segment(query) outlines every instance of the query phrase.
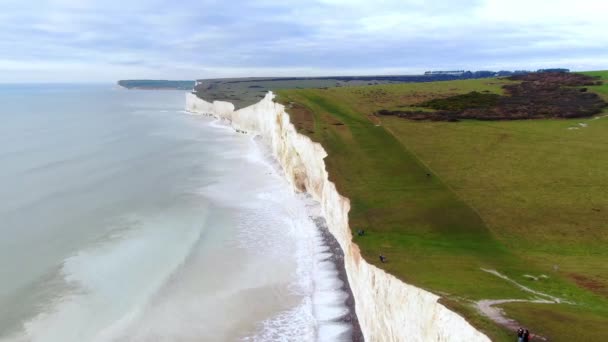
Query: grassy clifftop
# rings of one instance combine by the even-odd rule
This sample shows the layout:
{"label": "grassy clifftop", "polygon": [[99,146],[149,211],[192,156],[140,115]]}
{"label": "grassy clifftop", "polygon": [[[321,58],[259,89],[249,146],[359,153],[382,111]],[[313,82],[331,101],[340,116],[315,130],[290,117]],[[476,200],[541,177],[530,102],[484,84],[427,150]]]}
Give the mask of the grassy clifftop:
{"label": "grassy clifftop", "polygon": [[[496,340],[510,340],[513,334],[479,312],[475,303],[485,299],[528,299],[546,298],[522,289],[518,284],[574,304],[509,303],[506,312],[537,333],[555,340],[575,334],[582,340],[608,339],[607,328],[588,329],[588,322],[602,322],[608,327],[608,257],[608,234],[605,224],[608,220],[608,183],[608,158],[592,157],[608,154],[608,118],[568,120],[537,120],[498,122],[465,121],[455,122],[410,121],[396,117],[379,117],[372,114],[381,109],[397,109],[436,98],[443,98],[473,91],[502,94],[502,86],[513,82],[497,79],[476,80],[321,89],[295,89],[278,92],[280,101],[284,103],[298,129],[323,145],[329,155],[326,159],[329,174],[341,193],[351,199],[350,223],[353,230],[366,229],[366,236],[354,238],[366,259],[409,283],[428,289],[443,296],[446,304],[466,317]],[[565,318],[572,332],[562,335]],[[389,263],[379,264],[378,254],[387,256]],[[502,279],[488,270],[494,270],[512,280]],[[601,93],[603,85],[591,90]]]}

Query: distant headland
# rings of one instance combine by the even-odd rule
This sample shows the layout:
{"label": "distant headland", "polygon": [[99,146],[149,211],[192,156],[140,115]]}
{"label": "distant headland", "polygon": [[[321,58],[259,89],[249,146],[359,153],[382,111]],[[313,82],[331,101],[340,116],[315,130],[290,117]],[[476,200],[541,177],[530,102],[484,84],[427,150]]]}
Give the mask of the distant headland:
{"label": "distant headland", "polygon": [[117,83],[118,85],[128,89],[144,89],[148,90],[163,89],[188,90],[193,90],[196,81],[184,80],[119,80]]}

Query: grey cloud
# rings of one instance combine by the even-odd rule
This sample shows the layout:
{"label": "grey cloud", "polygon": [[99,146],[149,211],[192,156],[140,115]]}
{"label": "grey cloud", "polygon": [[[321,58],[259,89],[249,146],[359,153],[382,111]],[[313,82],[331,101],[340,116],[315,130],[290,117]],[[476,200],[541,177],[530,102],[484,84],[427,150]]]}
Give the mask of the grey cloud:
{"label": "grey cloud", "polygon": [[[216,76],[295,72],[340,74],[358,70],[415,72],[444,67],[480,69],[498,66],[509,68],[526,68],[546,64],[563,63],[565,67],[608,68],[608,37],[599,33],[608,31],[608,24],[604,21],[568,16],[568,8],[553,10],[554,16],[540,17],[536,20],[518,20],[518,7],[524,0],[450,1],[394,0],[366,1],[356,0],[236,1],[190,0],[179,2],[161,0],[143,1],[108,0],[104,1],[57,0],[33,4],[6,0],[0,19],[0,49],[3,59],[48,66],[48,76],[52,77],[54,68],[57,79],[65,77],[76,80],[83,76],[81,72],[69,74],[70,63],[82,67],[89,65],[97,70],[106,68],[108,72],[95,74],[106,80],[136,76],[174,78],[178,75],[192,74],[191,78],[212,74]],[[31,77],[37,73],[24,71],[0,74],[0,82]],[[562,0],[546,1],[554,6],[566,6]]]}

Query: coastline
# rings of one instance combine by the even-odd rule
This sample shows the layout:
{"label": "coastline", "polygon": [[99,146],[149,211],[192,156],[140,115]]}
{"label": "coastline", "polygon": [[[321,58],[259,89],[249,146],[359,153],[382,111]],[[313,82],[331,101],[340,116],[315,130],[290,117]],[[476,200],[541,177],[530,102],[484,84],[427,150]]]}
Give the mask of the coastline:
{"label": "coastline", "polygon": [[348,280],[348,276],[346,272],[344,257],[344,253],[338,242],[328,229],[326,221],[322,216],[310,216],[320,233],[325,245],[329,248],[331,255],[326,259],[334,264],[338,273],[338,278],[343,282],[341,290],[347,294],[347,298],[345,299],[344,303],[348,309],[348,313],[340,318],[341,322],[348,324],[351,328],[351,340],[354,342],[362,342],[365,340],[359,322],[356,312],[354,296]]}
{"label": "coastline", "polygon": [[[308,218],[315,228],[310,241],[313,252],[311,282],[312,287],[310,295],[312,312],[316,319],[316,341],[346,341],[361,342],[365,341],[356,312],[355,301],[353,293],[349,283],[344,261],[344,253],[339,243],[329,230],[327,223],[321,212],[320,204],[307,193],[296,193],[298,199],[305,206]],[[262,154],[266,164],[274,170],[284,181],[288,180],[281,165],[274,157],[266,144],[256,136],[251,136],[255,146]],[[225,120],[219,119],[221,123],[213,125],[240,134],[248,134],[246,131],[227,125]],[[207,113],[196,113],[199,115],[218,119],[214,115]]]}
{"label": "coastline", "polygon": [[235,130],[260,136],[283,169],[285,176],[296,192],[307,193],[320,204],[321,212],[327,223],[327,228],[344,252],[344,268],[353,296],[356,315],[364,338],[369,341],[400,341],[405,337],[413,341],[491,341],[487,336],[473,327],[461,316],[439,303],[440,296],[420,288],[408,284],[379,268],[367,262],[361,255],[358,247],[352,240],[352,235],[348,220],[350,205],[349,199],[339,194],[334,183],[330,181],[325,165],[326,152],[321,145],[298,133],[285,110],[284,106],[273,101],[274,95],[271,91],[256,104],[235,111],[235,107],[232,103],[221,101],[207,102],[193,93],[186,93],[186,110],[193,113],[211,115],[228,121]]}

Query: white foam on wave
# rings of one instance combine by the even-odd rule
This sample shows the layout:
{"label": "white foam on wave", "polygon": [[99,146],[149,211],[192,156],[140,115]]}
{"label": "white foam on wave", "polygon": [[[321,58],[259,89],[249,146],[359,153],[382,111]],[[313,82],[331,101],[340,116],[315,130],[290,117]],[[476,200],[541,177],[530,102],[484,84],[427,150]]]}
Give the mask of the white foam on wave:
{"label": "white foam on wave", "polygon": [[[197,194],[202,195],[223,206],[243,208],[258,208],[260,204],[273,202],[275,205],[273,210],[280,210],[286,200],[294,201],[293,194],[289,189],[287,181],[281,177],[276,165],[269,160],[267,153],[259,148],[255,137],[244,137],[242,149],[225,150],[219,149],[214,153],[224,159],[236,161],[243,160],[242,168],[236,169],[227,169],[219,164],[206,166],[206,170],[218,172],[218,181],[204,186],[194,191]],[[253,163],[264,166],[256,172],[246,164]],[[260,183],[260,177],[266,178],[265,186]],[[225,178],[235,179],[231,182],[220,181]],[[239,194],[239,198],[235,201],[235,194]],[[227,134],[234,135],[234,131],[227,132]],[[250,191],[254,186],[258,191]]]}
{"label": "white foam on wave", "polygon": [[243,340],[248,341],[350,341],[352,328],[349,324],[342,322],[342,318],[350,312],[345,304],[348,294],[342,289],[343,283],[339,278],[335,265],[330,261],[325,260],[333,254],[327,252],[328,248],[320,237],[320,233],[309,217],[305,216],[307,223],[295,227],[300,229],[299,233],[303,239],[299,240],[296,252],[297,263],[296,276],[291,286],[292,292],[302,295],[302,301],[296,308],[283,312],[262,322],[260,330],[254,335]]}
{"label": "white foam on wave", "polygon": [[153,295],[157,292],[171,274],[186,260],[190,251],[200,238],[202,230],[201,214],[176,224],[174,217],[165,218],[161,217],[141,219],[129,218],[130,229],[126,231],[115,231],[108,234],[105,240],[80,251],[65,260],[60,271],[67,287],[34,318],[24,324],[24,332],[13,339],[19,341],[109,341],[135,318]]}
{"label": "white foam on wave", "polygon": [[312,304],[313,314],[317,321],[317,341],[346,341],[350,340],[352,328],[349,324],[342,322],[342,318],[348,314],[349,310],[345,303],[348,294],[343,289],[344,283],[339,277],[339,273],[334,262],[329,259],[333,255],[323,239],[320,232],[316,229],[314,238],[315,244],[313,274],[313,279],[314,289],[312,295]]}
{"label": "white foam on wave", "polygon": [[317,334],[317,342],[323,342],[350,341],[351,339],[347,329],[345,327],[345,323],[335,322],[326,322],[319,326]]}
{"label": "white foam on wave", "polygon": [[224,130],[229,131],[234,134],[234,130],[227,121],[220,119],[215,119],[209,123],[209,126],[215,128]]}
{"label": "white foam on wave", "polygon": [[252,336],[241,339],[247,342],[298,341],[314,341],[316,336],[315,327],[315,319],[311,314],[311,305],[308,300],[304,300],[301,304],[294,308],[280,313],[272,318],[262,322],[262,327],[259,332]]}
{"label": "white foam on wave", "polygon": [[[282,312],[262,322],[260,331],[244,340],[248,341],[349,341],[352,327],[341,319],[350,312],[344,301],[349,297],[343,289],[343,281],[339,279],[339,273],[335,265],[330,259],[333,255],[316,225],[311,218],[320,212],[319,205],[306,195],[294,195],[288,186],[277,163],[272,159],[270,151],[256,138],[252,137],[252,145],[256,147],[247,154],[247,159],[264,165],[275,174],[282,192],[276,191],[260,192],[257,197],[264,202],[270,203],[272,208],[282,208],[282,219],[259,230],[247,229],[242,241],[254,245],[261,251],[270,251],[278,252],[279,256],[284,253],[295,253],[297,267],[294,272],[294,278],[290,286],[291,291],[302,297],[301,302],[296,308]],[[290,250],[278,241],[270,241],[269,237],[278,236],[267,231],[273,227],[281,227],[283,234],[291,235],[295,242],[295,250]],[[253,227],[252,220],[243,219],[242,224]],[[263,212],[265,208],[256,208]]]}

